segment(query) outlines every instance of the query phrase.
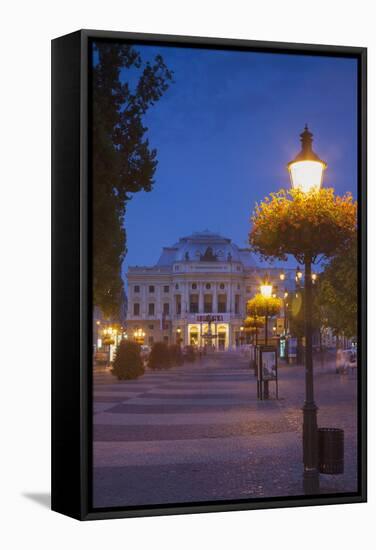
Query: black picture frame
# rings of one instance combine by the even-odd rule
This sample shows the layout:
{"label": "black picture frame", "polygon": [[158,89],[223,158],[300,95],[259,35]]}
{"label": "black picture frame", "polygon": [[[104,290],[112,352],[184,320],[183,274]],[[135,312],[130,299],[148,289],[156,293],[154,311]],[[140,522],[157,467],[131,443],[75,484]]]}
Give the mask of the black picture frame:
{"label": "black picture frame", "polygon": [[[367,428],[366,317],[367,282],[366,275],[366,209],[367,117],[367,48],[179,36],[88,30],[81,30],[52,40],[52,509],[77,519],[84,520],[210,512],[365,502],[367,497],[367,451],[366,432]],[[219,48],[263,52],[291,53],[296,55],[353,57],[358,60],[358,175],[359,231],[358,256],[359,324],[359,361],[361,374],[358,378],[358,493],[298,497],[264,498],[259,499],[125,508],[93,509],[91,502],[91,446],[92,436],[91,413],[92,362],[91,351],[91,267],[90,160],[88,154],[90,143],[89,53],[90,43],[95,39],[127,41],[139,44],[180,45],[201,48]]]}

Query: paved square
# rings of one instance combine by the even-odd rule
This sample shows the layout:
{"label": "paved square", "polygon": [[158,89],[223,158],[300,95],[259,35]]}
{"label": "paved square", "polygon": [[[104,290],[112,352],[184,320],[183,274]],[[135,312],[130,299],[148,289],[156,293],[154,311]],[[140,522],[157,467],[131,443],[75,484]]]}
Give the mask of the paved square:
{"label": "paved square", "polygon": [[[279,368],[279,400],[256,401],[256,381],[246,359],[236,352],[224,352],[209,355],[195,363],[160,372],[147,372],[140,380],[120,382],[108,372],[94,374],[94,507],[105,507],[144,505],[296,495],[302,494],[302,414],[301,410],[304,400],[304,371],[302,367],[291,366]],[[315,365],[315,397],[319,408],[318,419],[319,427],[337,427],[345,429],[345,474],[337,476],[320,476],[321,493],[357,491],[357,432],[356,376],[335,374],[333,364],[323,367]]]}

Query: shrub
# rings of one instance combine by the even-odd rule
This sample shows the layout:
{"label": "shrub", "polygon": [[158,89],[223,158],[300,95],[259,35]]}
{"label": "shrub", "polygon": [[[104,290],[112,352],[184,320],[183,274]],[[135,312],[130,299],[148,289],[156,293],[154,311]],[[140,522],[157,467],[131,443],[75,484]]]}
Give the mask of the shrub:
{"label": "shrub", "polygon": [[124,340],[122,340],[117,348],[116,356],[113,364],[112,373],[115,376],[120,380],[127,380],[136,379],[144,374],[144,368],[140,353],[140,347],[137,343]]}
{"label": "shrub", "polygon": [[185,358],[187,362],[194,362],[196,358],[195,348],[191,345],[187,345],[186,348]]}
{"label": "shrub", "polygon": [[176,344],[173,344],[169,346],[169,351],[171,363],[174,366],[180,366],[182,365],[184,361],[180,345]]}
{"label": "shrub", "polygon": [[168,347],[166,343],[162,342],[157,342],[153,344],[150,354],[148,366],[154,370],[167,369],[171,367],[171,359]]}

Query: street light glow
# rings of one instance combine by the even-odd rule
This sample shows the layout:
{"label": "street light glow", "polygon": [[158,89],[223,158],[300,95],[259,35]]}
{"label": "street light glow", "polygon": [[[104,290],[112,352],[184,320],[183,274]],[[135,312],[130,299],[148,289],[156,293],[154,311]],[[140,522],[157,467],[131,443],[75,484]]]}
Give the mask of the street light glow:
{"label": "street light glow", "polygon": [[263,297],[268,298],[270,298],[272,295],[272,290],[273,288],[271,284],[269,283],[265,283],[260,286],[260,291]]}
{"label": "street light glow", "polygon": [[322,162],[307,160],[303,161],[293,162],[289,168],[292,187],[296,189],[300,189],[302,192],[307,193],[311,191],[318,191],[321,187],[325,166]]}
{"label": "street light glow", "polygon": [[300,134],[301,142],[301,150],[294,160],[288,163],[287,167],[290,174],[291,183],[292,187],[306,193],[319,190],[321,186],[323,178],[323,173],[327,166],[312,149],[313,134],[308,130],[308,126],[306,125],[303,132]]}

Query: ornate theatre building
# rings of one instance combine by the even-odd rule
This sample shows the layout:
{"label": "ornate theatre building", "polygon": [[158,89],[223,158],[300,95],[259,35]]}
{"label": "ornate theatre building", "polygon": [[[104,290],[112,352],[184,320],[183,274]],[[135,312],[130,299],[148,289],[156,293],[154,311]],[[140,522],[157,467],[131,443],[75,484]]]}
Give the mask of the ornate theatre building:
{"label": "ornate theatre building", "polygon": [[[160,258],[154,266],[136,267],[129,267],[127,274],[128,291],[127,332],[130,337],[135,334],[141,335],[143,343],[150,345],[157,341],[187,345],[203,346],[207,341],[205,334],[210,330],[215,336],[210,342],[219,350],[226,350],[236,347],[240,341],[241,327],[246,314],[246,302],[258,292],[261,283],[267,275],[277,290],[281,283],[279,278],[280,270],[258,267],[250,251],[245,248],[240,248],[229,239],[208,231],[204,231],[180,238],[173,246],[163,248]],[[295,274],[286,273],[288,280]],[[278,289],[283,293],[284,288]]]}

